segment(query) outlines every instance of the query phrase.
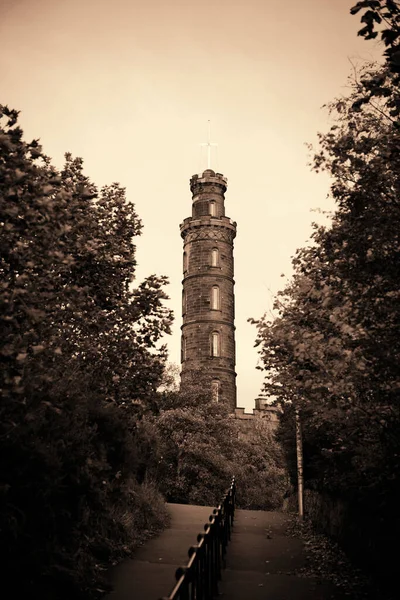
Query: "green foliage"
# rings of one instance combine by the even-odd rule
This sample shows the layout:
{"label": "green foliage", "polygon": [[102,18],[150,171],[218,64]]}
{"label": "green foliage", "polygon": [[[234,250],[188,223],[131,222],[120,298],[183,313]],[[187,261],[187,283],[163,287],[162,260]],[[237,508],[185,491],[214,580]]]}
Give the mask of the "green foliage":
{"label": "green foliage", "polygon": [[215,505],[229,484],[232,476],[231,463],[236,438],[234,424],[226,406],[213,400],[211,389],[211,380],[199,372],[194,372],[191,379],[180,392],[163,394],[163,403],[156,425],[160,439],[160,458],[157,475],[162,491],[168,500],[173,502]]}
{"label": "green foliage", "polygon": [[266,509],[281,506],[285,483],[284,459],[269,429],[261,419],[245,434],[241,433],[240,423],[223,403],[215,402],[211,390],[211,380],[206,374],[194,371],[191,376],[186,378],[181,391],[163,394],[160,413],[154,423],[160,440],[157,450],[159,456],[156,477],[166,498],[173,502],[214,505],[218,502],[234,474],[238,483],[238,505],[243,508]]}
{"label": "green foliage", "polygon": [[54,597],[53,585],[62,586],[66,594],[92,593],[96,586],[99,559],[114,557],[137,542],[141,528],[162,522],[163,512],[149,513],[146,522],[125,517],[145,502],[138,486],[145,479],[144,458],[149,443],[139,419],[161,381],[166,352],[156,346],[162,334],[170,332],[171,314],[163,305],[165,278],[152,275],[134,289],[133,280],[136,262],[133,238],[141,233],[141,223],[118,183],[98,190],[83,173],[82,160],[67,155],[62,172],[52,167],[37,141],[26,143],[17,124],[18,113],[0,105],[0,269],[1,376],[0,435],[2,456],[7,456],[0,473],[1,528],[7,552],[1,564],[11,578],[24,567],[27,585],[40,585],[42,596]]}
{"label": "green foliage", "polygon": [[390,97],[395,88],[398,95],[400,80],[400,4],[394,0],[363,0],[358,2],[351,8],[350,13],[354,15],[361,13],[361,21],[363,25],[357,34],[367,40],[380,37],[385,47],[384,56],[386,60],[386,69],[387,76],[382,76],[367,78],[365,82],[363,94],[359,101],[358,109],[363,104],[371,102],[382,97],[389,97],[387,104],[388,111],[393,118],[397,120],[397,126],[399,126],[400,104]]}
{"label": "green foliage", "polygon": [[[398,305],[400,292],[397,272],[400,254],[399,222],[400,218],[399,191],[399,132],[390,118],[384,119],[385,99],[381,100],[379,111],[367,103],[354,112],[353,103],[359,96],[359,86],[356,82],[349,97],[333,103],[329,108],[337,121],[328,134],[320,136],[321,150],[315,157],[315,169],[326,169],[333,177],[332,194],[339,206],[330,228],[315,228],[313,245],[298,252],[294,260],[295,277],[276,302],[279,315],[272,323],[265,318],[258,322],[259,342],[265,367],[270,375],[266,387],[282,401],[297,401],[308,416],[306,425],[317,435],[324,428],[323,462],[327,479],[323,484],[347,493],[358,493],[361,486],[370,488],[372,481],[380,485],[397,466],[396,459],[398,439],[396,432],[399,417],[398,398],[400,383],[397,364],[400,356]],[[348,478],[334,466],[335,460],[357,468],[358,477],[348,468]],[[375,69],[376,76],[386,72],[384,67]],[[371,76],[371,66],[366,69]]]}
{"label": "green foliage", "polygon": [[241,508],[253,510],[277,510],[281,509],[285,492],[287,488],[287,476],[286,463],[282,448],[276,440],[269,423],[261,417],[257,417],[245,433],[240,431],[241,423],[237,421],[237,427],[239,431],[239,436],[234,454],[234,471],[237,483],[237,505]]}
{"label": "green foliage", "polygon": [[[360,529],[366,527],[365,515],[373,513],[376,517],[372,526],[369,522],[370,543],[380,557],[387,556],[381,530],[397,522],[396,496],[399,484],[400,428],[400,380],[398,367],[400,356],[399,284],[400,244],[400,130],[398,126],[399,86],[391,65],[367,65],[351,80],[349,96],[332,102],[328,108],[335,122],[328,133],[319,135],[320,149],[314,158],[314,169],[327,171],[332,177],[331,195],[338,205],[330,227],[315,227],[312,246],[298,250],[293,262],[295,273],[292,281],[276,300],[277,317],[273,320],[264,317],[257,322],[260,351],[266,373],[266,390],[275,395],[285,408],[279,439],[287,441],[294,433],[291,403],[300,408],[303,422],[306,485],[346,500],[359,520],[356,525]],[[289,465],[294,478],[294,450],[291,442],[287,447]],[[361,2],[360,9],[370,6],[384,3]]]}

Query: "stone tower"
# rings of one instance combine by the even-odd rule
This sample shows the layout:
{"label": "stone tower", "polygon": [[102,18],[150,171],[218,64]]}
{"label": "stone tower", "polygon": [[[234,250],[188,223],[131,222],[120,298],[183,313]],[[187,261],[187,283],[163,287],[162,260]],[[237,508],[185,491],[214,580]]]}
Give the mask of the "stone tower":
{"label": "stone tower", "polygon": [[190,186],[192,194],[192,216],[185,219],[180,228],[182,237],[184,241],[182,311],[183,315],[181,357],[182,366],[181,381],[184,386],[186,376],[191,370],[198,369],[203,370],[211,376],[214,396],[217,400],[226,402],[234,414],[236,406],[236,391],[234,317],[234,280],[233,241],[236,235],[236,223],[225,215],[224,197],[227,187],[227,179],[219,173],[207,168],[202,174],[192,176]]}

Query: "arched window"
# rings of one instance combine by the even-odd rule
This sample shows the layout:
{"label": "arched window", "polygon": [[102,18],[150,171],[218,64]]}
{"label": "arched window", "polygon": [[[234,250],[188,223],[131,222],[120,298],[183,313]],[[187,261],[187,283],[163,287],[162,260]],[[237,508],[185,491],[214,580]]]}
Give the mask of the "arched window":
{"label": "arched window", "polygon": [[220,384],[219,380],[215,379],[216,380],[212,380],[211,385],[212,397],[215,402],[217,402],[219,401],[220,389]]}
{"label": "arched window", "polygon": [[218,310],[220,309],[220,290],[218,286],[213,286],[211,290],[211,309]]}
{"label": "arched window", "polygon": [[183,256],[183,271],[185,274],[188,269],[188,257],[186,251],[184,251]]}
{"label": "arched window", "polygon": [[211,252],[211,266],[213,267],[217,267],[219,263],[219,251],[217,248],[213,248]]}
{"label": "arched window", "polygon": [[215,217],[216,215],[216,205],[215,201],[210,201],[209,206],[209,212],[210,216]]}
{"label": "arched window", "polygon": [[183,363],[186,359],[186,340],[184,336],[182,336],[181,341],[181,362]]}
{"label": "arched window", "polygon": [[185,315],[186,311],[186,293],[183,289],[182,294],[182,315]]}
{"label": "arched window", "polygon": [[219,332],[212,332],[211,337],[211,356],[214,357],[219,357],[220,355],[220,336]]}

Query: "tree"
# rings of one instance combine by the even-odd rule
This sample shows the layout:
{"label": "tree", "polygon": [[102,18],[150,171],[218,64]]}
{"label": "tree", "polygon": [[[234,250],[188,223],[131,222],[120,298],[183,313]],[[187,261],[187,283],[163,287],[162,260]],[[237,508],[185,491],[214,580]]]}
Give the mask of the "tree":
{"label": "tree", "polygon": [[[390,70],[395,76],[395,82],[398,86],[400,71],[400,4],[394,0],[363,0],[358,2],[351,8],[350,13],[354,15],[360,12],[362,13],[361,19],[362,27],[357,34],[367,40],[377,38],[380,33],[381,40],[385,46],[384,56]],[[371,91],[373,96],[378,89],[374,87]],[[376,31],[379,25],[381,31]],[[378,90],[377,96],[381,95]]]}
{"label": "tree", "polygon": [[177,392],[164,393],[160,396],[159,415],[153,420],[159,442],[155,451],[159,459],[153,475],[167,499],[174,502],[216,505],[229,485],[233,474],[237,482],[237,503],[241,508],[258,509],[268,509],[280,507],[285,487],[285,471],[282,453],[270,430],[269,424],[258,418],[249,431],[243,432],[240,423],[224,403],[216,401],[212,392],[211,379],[205,372],[194,371],[185,377],[185,385]]}
{"label": "tree", "polygon": [[171,392],[162,396],[159,415],[156,421],[156,425],[160,439],[160,455],[157,476],[161,489],[168,500],[176,502],[210,505],[214,505],[219,501],[222,494],[229,485],[232,477],[232,459],[237,438],[234,420],[224,404],[215,402],[211,389],[211,379],[203,372],[193,371],[185,381],[185,386],[178,392]]}
{"label": "tree", "polygon": [[140,436],[138,421],[161,381],[166,355],[164,347],[157,346],[161,336],[169,332],[172,314],[164,305],[166,277],[151,276],[134,288],[133,284],[136,261],[133,238],[141,233],[141,223],[123,189],[116,183],[98,190],[83,173],[83,162],[67,154],[64,169],[59,173],[51,164],[37,141],[26,143],[17,122],[19,112],[0,106],[0,217],[1,235],[0,290],[1,355],[3,366],[1,376],[0,435],[2,455],[8,457],[1,469],[1,529],[6,540],[7,554],[2,563],[10,577],[18,565],[27,563],[26,580],[41,586],[42,595],[54,596],[53,583],[65,577],[65,593],[75,581],[83,594],[96,586],[98,553],[115,554],[139,533],[138,523],[123,524],[126,511],[135,512],[134,495],[140,479]]}
{"label": "tree", "polygon": [[282,508],[284,494],[287,488],[287,472],[284,455],[281,446],[277,441],[268,421],[260,416],[256,416],[245,430],[241,429],[243,424],[240,420],[236,421],[236,425],[238,433],[238,439],[234,450],[233,467],[237,485],[237,504],[240,508],[254,510],[278,510]]}
{"label": "tree", "polygon": [[[284,404],[284,413],[291,414],[293,404],[300,410],[304,427],[304,466],[307,486],[346,500],[352,516],[351,534],[358,546],[355,551],[377,569],[392,558],[385,550],[387,542],[382,531],[395,531],[400,448],[399,310],[400,218],[400,130],[398,125],[399,83],[395,62],[399,19],[397,2],[359,2],[356,7],[380,11],[393,30],[390,44],[389,60],[383,65],[366,65],[350,79],[350,94],[327,105],[335,123],[327,133],[319,135],[320,147],[313,160],[314,170],[326,170],[332,177],[331,194],[338,205],[330,227],[315,227],[311,246],[298,250],[293,261],[295,273],[291,282],[275,301],[277,317],[271,320],[264,317],[257,322],[260,351],[267,376],[266,388]],[[287,427],[293,427],[293,418],[282,421],[280,436],[287,439]],[[365,12],[363,21],[373,30],[378,20]],[[376,516],[367,526],[366,514]],[[384,3],[392,17],[382,13]],[[366,557],[368,547],[375,549]]]}
{"label": "tree", "polygon": [[[372,453],[380,444],[381,436],[393,429],[398,417],[397,404],[399,382],[397,364],[399,354],[397,302],[400,294],[397,273],[400,245],[398,226],[400,211],[398,199],[399,185],[399,133],[390,118],[382,119],[385,108],[383,99],[377,111],[369,104],[364,104],[361,110],[352,108],[360,95],[360,84],[356,81],[348,98],[340,100],[330,106],[331,114],[336,114],[336,123],[328,134],[319,136],[322,148],[315,158],[315,169],[327,169],[334,178],[332,193],[339,206],[330,228],[316,228],[313,237],[314,245],[299,251],[294,260],[295,276],[276,304],[280,316],[272,323],[264,319],[258,322],[262,356],[271,377],[267,387],[282,400],[297,398],[300,403],[312,403],[314,410],[313,418],[316,428],[329,421],[332,434],[329,451],[335,441],[337,453],[349,452],[349,445],[340,443],[339,431],[346,422],[353,433],[350,445],[361,453],[359,435],[364,435]],[[372,420],[376,425],[372,431],[367,425]],[[360,431],[360,423],[365,421],[365,431]],[[338,429],[333,431],[335,421]]]}

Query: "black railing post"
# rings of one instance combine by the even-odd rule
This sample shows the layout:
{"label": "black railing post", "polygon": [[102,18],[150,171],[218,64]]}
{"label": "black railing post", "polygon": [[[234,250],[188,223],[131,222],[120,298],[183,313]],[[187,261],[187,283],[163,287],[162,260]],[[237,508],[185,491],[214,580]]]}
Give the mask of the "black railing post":
{"label": "black railing post", "polygon": [[218,584],[222,576],[222,570],[226,565],[226,552],[228,543],[231,537],[231,531],[234,520],[236,487],[235,478],[233,477],[230,487],[225,494],[221,503],[213,512],[204,528],[204,532],[197,536],[198,545],[190,547],[188,552],[189,560],[187,566],[178,568],[175,575],[176,583],[170,595],[160,600],[213,600],[218,594]]}
{"label": "black railing post", "polygon": [[198,544],[197,549],[197,558],[198,556],[197,564],[197,580],[196,584],[197,594],[197,600],[204,600],[205,596],[205,553],[204,538],[204,534],[199,534],[197,537]]}

